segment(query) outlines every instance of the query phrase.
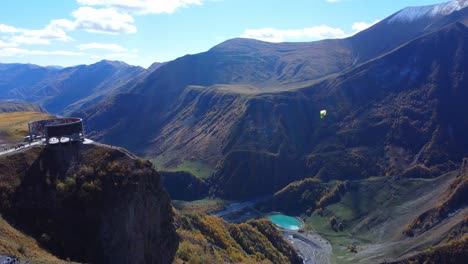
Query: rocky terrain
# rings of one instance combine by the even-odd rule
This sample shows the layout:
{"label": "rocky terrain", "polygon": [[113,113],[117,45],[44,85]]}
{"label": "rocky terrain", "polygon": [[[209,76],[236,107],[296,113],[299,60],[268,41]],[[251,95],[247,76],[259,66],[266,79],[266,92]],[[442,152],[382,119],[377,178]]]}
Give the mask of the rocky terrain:
{"label": "rocky terrain", "polygon": [[153,170],[151,164],[142,160],[129,158],[123,153],[113,149],[91,145],[70,145],[57,147],[46,147],[37,146],[21,152],[0,157],[0,191],[1,197],[0,214],[16,233],[24,234],[26,240],[20,240],[17,249],[14,243],[2,243],[1,248],[22,258],[35,258],[34,248],[21,247],[21,243],[28,243],[27,239],[35,240],[40,250],[49,252],[61,259],[79,262],[108,263],[171,263],[178,247],[178,237],[175,230],[171,202],[161,184],[159,174]]}

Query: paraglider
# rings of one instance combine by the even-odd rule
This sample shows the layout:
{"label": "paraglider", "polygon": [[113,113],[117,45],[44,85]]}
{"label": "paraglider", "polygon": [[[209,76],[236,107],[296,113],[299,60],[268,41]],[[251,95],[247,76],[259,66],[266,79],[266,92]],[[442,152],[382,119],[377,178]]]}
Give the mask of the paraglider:
{"label": "paraglider", "polygon": [[327,116],[327,111],[325,110],[321,110],[320,113],[320,117],[321,119],[325,118],[326,114]]}

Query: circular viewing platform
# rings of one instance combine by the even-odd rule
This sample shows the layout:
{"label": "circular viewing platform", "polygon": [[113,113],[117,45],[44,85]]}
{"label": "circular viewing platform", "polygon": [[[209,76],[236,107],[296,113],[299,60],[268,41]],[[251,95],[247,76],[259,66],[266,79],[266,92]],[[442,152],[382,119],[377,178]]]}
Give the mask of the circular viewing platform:
{"label": "circular viewing platform", "polygon": [[33,141],[39,139],[45,139],[46,144],[51,145],[61,144],[74,142],[78,141],[82,141],[84,138],[83,122],[81,118],[68,117],[70,118],[60,118],[48,119],[30,122],[28,125],[29,131],[29,136],[25,138],[25,141]]}

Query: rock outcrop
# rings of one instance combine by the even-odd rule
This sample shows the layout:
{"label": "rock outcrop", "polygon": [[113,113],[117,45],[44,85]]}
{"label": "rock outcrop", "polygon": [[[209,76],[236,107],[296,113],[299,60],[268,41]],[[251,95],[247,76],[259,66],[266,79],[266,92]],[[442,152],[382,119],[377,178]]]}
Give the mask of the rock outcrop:
{"label": "rock outcrop", "polygon": [[131,159],[125,154],[115,149],[88,145],[70,145],[66,146],[35,147],[16,154],[0,157],[0,212],[11,225],[39,241],[40,245],[58,257],[78,262],[105,263],[171,263],[178,247],[178,239],[173,222],[173,214],[170,200],[161,183],[159,174],[154,170],[149,162],[138,159]]}

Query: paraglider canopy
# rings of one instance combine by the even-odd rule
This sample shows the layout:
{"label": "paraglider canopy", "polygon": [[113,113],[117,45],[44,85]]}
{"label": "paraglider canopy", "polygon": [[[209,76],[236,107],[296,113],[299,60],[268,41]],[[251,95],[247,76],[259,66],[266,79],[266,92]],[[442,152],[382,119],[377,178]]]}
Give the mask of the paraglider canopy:
{"label": "paraglider canopy", "polygon": [[325,110],[321,110],[320,113],[320,118],[322,119],[327,115],[327,111]]}

